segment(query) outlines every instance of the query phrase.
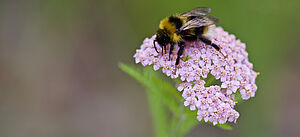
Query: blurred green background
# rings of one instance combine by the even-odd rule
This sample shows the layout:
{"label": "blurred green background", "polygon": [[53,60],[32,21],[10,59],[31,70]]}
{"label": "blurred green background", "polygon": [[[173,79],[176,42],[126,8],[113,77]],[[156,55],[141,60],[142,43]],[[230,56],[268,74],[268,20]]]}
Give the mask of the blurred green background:
{"label": "blurred green background", "polygon": [[253,137],[279,137],[284,136],[295,137],[300,135],[299,125],[300,119],[299,99],[300,93],[299,83],[300,79],[300,60],[299,50],[300,0],[294,0],[181,0],[154,0],[150,1],[134,0],[26,0],[0,0],[0,7],[0,136],[11,137],[89,137],[147,137],[152,135],[152,127],[145,94],[143,87],[127,75],[118,69],[118,61],[134,65],[133,55],[145,37],[151,37],[155,32],[161,19],[175,13],[181,13],[199,6],[206,6],[212,8],[212,14],[222,20],[218,25],[223,27],[228,32],[236,35],[241,41],[246,43],[250,61],[254,64],[254,69],[262,74],[257,78],[258,90],[255,97],[236,107],[241,115],[232,131],[227,131],[205,124],[198,125],[186,137],[201,136],[216,137],[220,136]]}

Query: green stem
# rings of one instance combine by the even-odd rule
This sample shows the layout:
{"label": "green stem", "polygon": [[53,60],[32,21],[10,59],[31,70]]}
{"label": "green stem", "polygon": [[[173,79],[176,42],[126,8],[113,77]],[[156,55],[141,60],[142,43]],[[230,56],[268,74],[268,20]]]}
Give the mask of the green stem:
{"label": "green stem", "polygon": [[161,97],[154,96],[156,95],[151,93],[153,93],[153,91],[151,91],[147,90],[148,103],[150,110],[152,118],[154,131],[154,136],[157,137],[166,137],[167,135],[167,131],[166,131],[168,124],[167,120],[167,116],[165,108],[163,107]]}
{"label": "green stem", "polygon": [[[175,115],[173,119],[172,120],[171,126],[170,126],[171,128],[170,137],[176,137],[178,130],[184,121],[185,119],[184,111],[184,107],[182,106],[181,105],[177,114],[173,114]],[[174,122],[175,124],[173,127]]]}

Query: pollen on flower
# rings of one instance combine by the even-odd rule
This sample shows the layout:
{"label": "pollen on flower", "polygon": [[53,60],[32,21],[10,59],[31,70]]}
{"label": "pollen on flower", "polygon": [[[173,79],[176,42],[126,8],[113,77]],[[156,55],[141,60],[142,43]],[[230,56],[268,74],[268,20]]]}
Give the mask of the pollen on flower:
{"label": "pollen on flower", "polygon": [[[136,63],[140,63],[144,66],[152,66],[154,70],[162,70],[163,73],[172,78],[179,78],[182,82],[177,86],[177,90],[182,93],[182,97],[186,100],[183,102],[185,106],[189,106],[191,110],[197,110],[197,118],[200,122],[202,119],[206,122],[212,122],[214,125],[218,123],[221,124],[228,122],[236,122],[240,114],[233,108],[238,102],[234,100],[236,92],[240,93],[242,99],[246,100],[254,96],[257,89],[255,82],[256,77],[261,73],[253,71],[253,64],[248,61],[248,54],[246,51],[246,45],[239,40],[237,40],[235,36],[225,31],[220,27],[214,27],[213,35],[210,39],[221,48],[220,52],[211,47],[213,46],[207,45],[200,41],[191,42],[187,43],[180,62],[178,66],[175,66],[177,55],[179,48],[176,44],[173,51],[169,59],[169,45],[165,51],[161,51],[161,47],[157,46],[159,53],[157,53],[153,46],[153,42],[156,38],[155,34],[152,38],[146,38],[141,46],[141,49],[136,50],[134,57]],[[218,85],[213,85],[203,80],[212,76],[222,82]]]}

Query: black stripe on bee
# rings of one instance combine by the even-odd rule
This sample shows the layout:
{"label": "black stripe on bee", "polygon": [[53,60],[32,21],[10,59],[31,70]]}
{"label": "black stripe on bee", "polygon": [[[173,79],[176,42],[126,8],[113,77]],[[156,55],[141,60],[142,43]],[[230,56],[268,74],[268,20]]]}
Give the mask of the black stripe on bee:
{"label": "black stripe on bee", "polygon": [[175,25],[177,30],[178,29],[183,25],[183,24],[182,20],[179,18],[175,16],[170,16],[169,18],[169,22]]}

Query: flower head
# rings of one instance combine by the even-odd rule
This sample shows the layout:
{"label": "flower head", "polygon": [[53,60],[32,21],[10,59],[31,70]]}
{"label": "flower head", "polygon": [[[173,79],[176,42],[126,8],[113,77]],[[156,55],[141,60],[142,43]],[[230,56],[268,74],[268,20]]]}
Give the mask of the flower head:
{"label": "flower head", "polygon": [[[173,53],[170,59],[168,53],[162,55],[156,52],[153,46],[153,41],[156,36],[154,35],[151,39],[146,38],[141,46],[141,48],[137,50],[134,56],[136,63],[141,63],[143,66],[152,65],[154,70],[158,70],[161,68],[163,73],[172,78],[179,78],[182,82],[177,86],[178,91],[182,92],[182,96],[184,99],[184,106],[190,106],[191,110],[197,110],[197,120],[211,121],[214,125],[218,123],[222,124],[228,122],[236,122],[240,114],[234,109],[235,104],[234,97],[236,93],[240,93],[243,100],[246,100],[255,95],[257,88],[255,81],[257,74],[253,69],[253,64],[248,61],[248,54],[245,49],[246,45],[239,40],[236,40],[235,36],[225,31],[220,27],[214,27],[213,36],[211,37],[211,41],[219,46],[221,50],[217,51],[209,45],[207,45],[200,41],[191,42],[187,44],[180,61],[179,65],[175,67],[175,61],[177,57],[177,54]],[[211,84],[204,80],[209,77],[213,77],[222,83],[219,85],[204,85],[206,84]],[[178,51],[179,47],[175,44],[174,51]],[[158,47],[158,52],[162,49]],[[186,59],[181,59],[185,57],[189,57]]]}

